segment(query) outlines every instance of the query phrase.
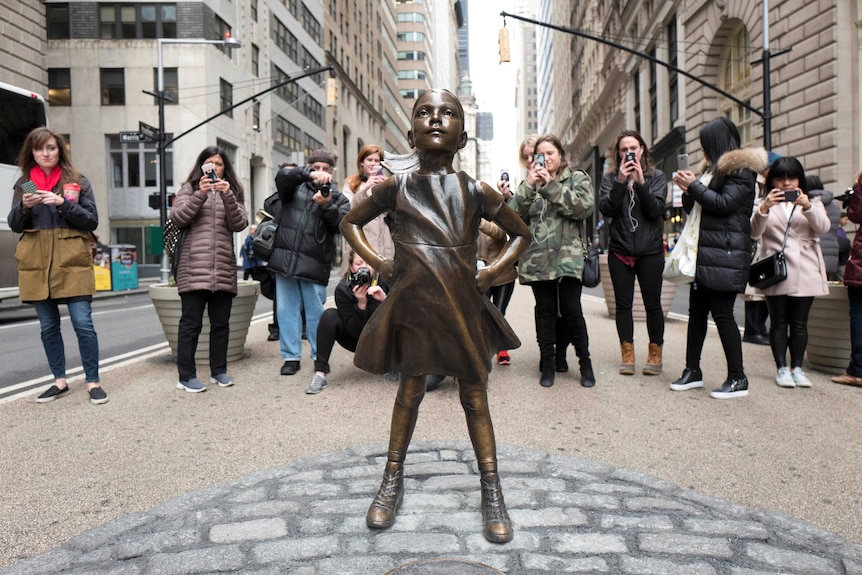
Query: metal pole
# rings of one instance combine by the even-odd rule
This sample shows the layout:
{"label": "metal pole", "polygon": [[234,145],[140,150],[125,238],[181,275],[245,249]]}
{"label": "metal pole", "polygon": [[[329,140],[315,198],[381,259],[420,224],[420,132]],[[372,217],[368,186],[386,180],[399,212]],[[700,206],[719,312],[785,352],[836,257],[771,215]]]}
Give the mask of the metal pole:
{"label": "metal pole", "polygon": [[764,135],[763,139],[765,148],[770,151],[772,147],[771,128],[771,120],[772,116],[771,109],[770,76],[771,72],[770,61],[769,37],[768,0],[763,0],[763,55],[762,59],[763,65],[763,106],[764,110],[763,115]]}
{"label": "metal pole", "polygon": [[[166,141],[165,130],[165,106],[163,56],[162,50],[163,46],[161,39],[157,39],[157,88],[159,131],[157,142],[157,148],[159,168],[160,219],[161,227],[164,231],[167,220],[167,208],[166,159],[165,145]],[[166,284],[169,280],[170,266],[166,251],[163,249],[161,264],[161,282]]]}

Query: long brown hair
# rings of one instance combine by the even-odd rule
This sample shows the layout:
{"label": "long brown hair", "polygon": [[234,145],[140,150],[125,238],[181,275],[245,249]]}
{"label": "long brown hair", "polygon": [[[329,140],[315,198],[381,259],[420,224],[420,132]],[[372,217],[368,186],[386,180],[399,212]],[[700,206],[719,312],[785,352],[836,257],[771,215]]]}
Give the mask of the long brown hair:
{"label": "long brown hair", "polygon": [[244,200],[244,190],[234,170],[229,157],[222,149],[216,146],[209,146],[201,151],[194,164],[194,166],[186,180],[192,187],[195,192],[199,189],[200,180],[204,175],[201,165],[209,158],[216,156],[221,158],[224,165],[224,179],[229,182],[230,186],[238,202],[242,203]]}
{"label": "long brown hair", "polygon": [[37,127],[28,134],[23,144],[17,160],[17,164],[22,173],[22,181],[28,180],[31,169],[37,165],[34,155],[34,151],[44,146],[51,138],[55,139],[59,152],[59,159],[58,164],[62,171],[60,185],[68,183],[81,183],[81,174],[72,164],[67,142],[61,134],[56,133],[45,127]]}
{"label": "long brown hair", "polygon": [[528,147],[533,148],[535,154],[535,150],[536,142],[540,136],[539,134],[533,134],[525,138],[522,142],[519,147],[518,155],[519,161],[524,168],[528,170],[531,168],[531,162],[526,162],[523,158],[524,150]]}
{"label": "long brown hair", "polygon": [[361,148],[356,162],[357,168],[357,173],[348,177],[346,182],[351,191],[356,191],[361,184],[364,173],[362,166],[363,161],[369,156],[376,153],[382,161],[383,157],[383,149],[379,146],[372,144],[367,144]]}
{"label": "long brown hair", "polygon": [[555,173],[551,175],[555,177],[561,173],[565,168],[569,167],[569,163],[567,159],[566,153],[562,143],[558,137],[552,134],[547,134],[538,138],[535,143],[534,149],[534,153],[536,153],[540,144],[546,142],[551,143],[557,150],[560,156],[560,164]]}

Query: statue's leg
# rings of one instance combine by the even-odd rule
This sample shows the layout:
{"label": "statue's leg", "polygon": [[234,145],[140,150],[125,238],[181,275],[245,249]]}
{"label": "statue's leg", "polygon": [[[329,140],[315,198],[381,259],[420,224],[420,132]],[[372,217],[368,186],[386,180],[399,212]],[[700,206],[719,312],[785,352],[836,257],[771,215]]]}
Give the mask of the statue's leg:
{"label": "statue's leg", "polygon": [[403,465],[416,423],[418,416],[418,410],[425,393],[425,376],[413,376],[402,373],[392,415],[389,448],[382,483],[366,515],[366,522],[369,527],[379,529],[391,527],[394,523],[396,514],[403,497]]}
{"label": "statue's leg", "polygon": [[513,536],[513,527],[506,509],[499,477],[497,471],[496,443],[487,398],[487,383],[459,380],[460,401],[465,412],[468,429],[477,459],[480,476],[484,528],[483,535],[489,542],[502,543],[511,541]]}

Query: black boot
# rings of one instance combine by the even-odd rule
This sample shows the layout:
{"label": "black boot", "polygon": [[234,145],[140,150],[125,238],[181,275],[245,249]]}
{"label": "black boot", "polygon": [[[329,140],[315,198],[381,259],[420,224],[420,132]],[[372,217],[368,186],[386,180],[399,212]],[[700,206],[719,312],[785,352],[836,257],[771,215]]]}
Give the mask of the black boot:
{"label": "black boot", "polygon": [[593,387],[596,383],[594,374],[590,358],[583,358],[579,360],[581,379],[581,385],[584,387]]}
{"label": "black boot", "polygon": [[543,387],[550,387],[554,385],[555,375],[555,370],[553,361],[546,359],[542,359],[540,363],[542,368],[539,384]]}
{"label": "black boot", "polygon": [[556,318],[554,312],[546,312],[540,313],[537,309],[535,313],[536,331],[540,354],[540,367],[541,375],[539,383],[543,387],[549,387],[554,384],[555,372],[555,364]]}

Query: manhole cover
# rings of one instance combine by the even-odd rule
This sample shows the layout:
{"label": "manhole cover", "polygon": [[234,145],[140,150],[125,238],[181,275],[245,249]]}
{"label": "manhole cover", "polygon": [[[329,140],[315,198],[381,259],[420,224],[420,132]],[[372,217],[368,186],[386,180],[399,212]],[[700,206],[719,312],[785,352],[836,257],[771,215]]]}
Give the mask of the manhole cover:
{"label": "manhole cover", "polygon": [[503,575],[503,573],[486,565],[465,561],[446,559],[434,559],[432,560],[425,560],[400,566],[389,572],[385,575]]}

